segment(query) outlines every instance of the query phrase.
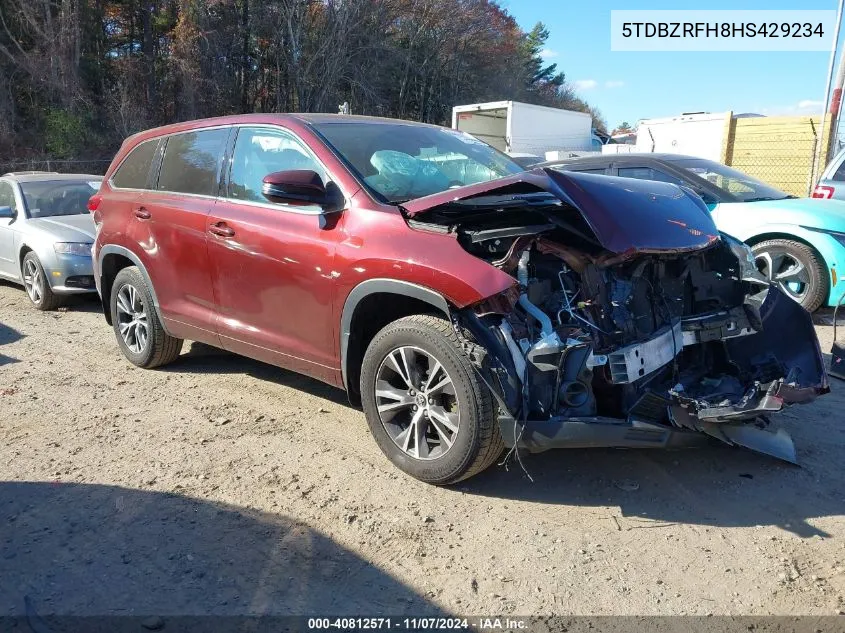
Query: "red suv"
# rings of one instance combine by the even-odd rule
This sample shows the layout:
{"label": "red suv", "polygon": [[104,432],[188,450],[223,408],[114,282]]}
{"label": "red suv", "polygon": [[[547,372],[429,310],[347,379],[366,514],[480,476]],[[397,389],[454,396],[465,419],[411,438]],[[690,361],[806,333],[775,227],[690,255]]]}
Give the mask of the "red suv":
{"label": "red suv", "polygon": [[175,361],[185,339],[197,340],[305,374],[347,390],[352,401],[361,404],[379,447],[401,469],[426,482],[448,485],[492,465],[506,446],[538,451],[557,446],[666,446],[690,443],[708,435],[794,461],[794,449],[787,435],[769,426],[766,414],[826,392],[827,382],[810,316],[776,289],[763,286],[747,246],[717,231],[703,202],[691,191],[669,184],[545,170],[524,171],[506,156],[469,135],[439,127],[394,120],[319,114],[257,114],[176,124],[135,135],[124,143],[90,205],[96,225],[95,280],[122,353],[137,366],[151,368]]}

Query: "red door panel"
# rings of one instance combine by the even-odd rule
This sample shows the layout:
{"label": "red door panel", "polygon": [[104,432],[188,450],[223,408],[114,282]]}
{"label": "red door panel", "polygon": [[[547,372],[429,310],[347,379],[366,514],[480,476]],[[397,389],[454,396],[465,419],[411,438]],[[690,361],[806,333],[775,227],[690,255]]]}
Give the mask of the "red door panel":
{"label": "red door panel", "polygon": [[214,198],[149,191],[144,194],[143,200],[134,206],[130,215],[126,234],[133,244],[132,250],[142,256],[157,294],[166,327],[173,335],[219,345],[215,330],[216,315],[206,239],[206,224],[209,212],[214,203]]}
{"label": "red door panel", "polygon": [[322,228],[320,215],[283,210],[278,206],[264,205],[220,199],[207,219],[208,247],[218,313],[217,329],[224,348],[335,383],[337,368],[333,314],[334,278],[338,275],[333,269],[334,257],[339,231],[335,228]]}

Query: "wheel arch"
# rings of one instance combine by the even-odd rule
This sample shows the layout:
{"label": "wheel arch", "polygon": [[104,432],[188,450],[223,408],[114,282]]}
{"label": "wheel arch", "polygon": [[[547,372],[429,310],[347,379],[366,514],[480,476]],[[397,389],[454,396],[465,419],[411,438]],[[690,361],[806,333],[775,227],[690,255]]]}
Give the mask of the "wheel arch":
{"label": "wheel arch", "polygon": [[17,262],[21,283],[23,283],[24,276],[23,265],[25,257],[31,252],[35,254],[36,257],[41,264],[42,268],[45,268],[45,283],[52,288],[53,280],[46,271],[52,263],[49,252],[45,251],[43,246],[38,244],[38,240],[26,241],[22,240],[18,248]]}
{"label": "wheel arch", "polygon": [[810,241],[799,235],[793,233],[773,231],[756,234],[744,241],[750,246],[754,246],[762,242],[776,239],[780,239],[798,242],[802,243],[811,248],[818,254],[820,258],[824,261],[824,258],[815,246]]}
{"label": "wheel arch", "polygon": [[352,403],[360,404],[359,382],[360,378],[360,366],[369,343],[378,331],[390,322],[414,314],[434,313],[450,317],[450,307],[448,301],[439,293],[429,288],[401,280],[378,278],[364,281],[354,287],[345,300],[340,322],[340,355],[343,384]]}
{"label": "wheel arch", "polygon": [[99,278],[99,284],[102,307],[107,322],[111,325],[110,303],[111,291],[114,280],[120,270],[130,266],[137,266],[151,294],[155,310],[159,321],[167,333],[167,329],[162,318],[159,302],[149,274],[141,260],[130,250],[118,245],[109,244],[104,246],[99,250],[98,257],[97,274]]}
{"label": "wheel arch", "polygon": [[18,257],[18,268],[21,275],[21,279],[23,279],[23,263],[24,259],[29,252],[34,252],[34,250],[27,242],[23,242],[19,248]]}

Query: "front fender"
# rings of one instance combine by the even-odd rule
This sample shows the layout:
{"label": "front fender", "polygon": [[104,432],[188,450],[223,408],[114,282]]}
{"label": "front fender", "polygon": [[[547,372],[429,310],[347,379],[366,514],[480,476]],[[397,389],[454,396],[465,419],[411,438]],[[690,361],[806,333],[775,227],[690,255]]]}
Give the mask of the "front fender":
{"label": "front fender", "polygon": [[20,241],[16,248],[18,270],[21,275],[21,279],[23,279],[22,261],[27,251],[33,251],[38,258],[46,274],[47,282],[52,286],[52,282],[51,275],[47,272],[57,268],[58,260],[57,256],[53,248],[53,239],[48,241],[41,239],[36,235],[25,234],[21,236]]}

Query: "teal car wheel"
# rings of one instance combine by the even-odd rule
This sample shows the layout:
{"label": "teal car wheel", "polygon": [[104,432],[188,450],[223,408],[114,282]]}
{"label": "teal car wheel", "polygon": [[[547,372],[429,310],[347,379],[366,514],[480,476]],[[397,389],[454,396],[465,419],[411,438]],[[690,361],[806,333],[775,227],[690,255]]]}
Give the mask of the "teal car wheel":
{"label": "teal car wheel", "polygon": [[759,272],[807,310],[812,312],[819,308],[826,300],[829,288],[829,283],[824,264],[812,248],[800,242],[782,239],[775,239],[762,242],[752,247]]}

